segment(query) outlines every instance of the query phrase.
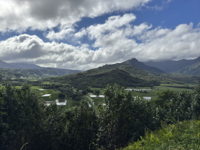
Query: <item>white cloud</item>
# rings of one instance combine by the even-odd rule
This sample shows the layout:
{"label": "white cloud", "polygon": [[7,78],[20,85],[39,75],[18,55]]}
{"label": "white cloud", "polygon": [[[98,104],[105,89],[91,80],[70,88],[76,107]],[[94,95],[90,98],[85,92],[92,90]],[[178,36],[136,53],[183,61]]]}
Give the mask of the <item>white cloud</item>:
{"label": "white cloud", "polygon": [[197,27],[200,27],[200,21],[197,25]]}
{"label": "white cloud", "polygon": [[46,31],[44,30],[51,29],[59,25],[60,27],[60,33],[56,33],[52,31],[48,34],[47,33],[47,38],[54,39],[54,34],[56,39],[60,39],[65,37],[64,35],[69,33],[67,30],[73,26],[76,22],[81,20],[82,17],[91,17],[91,18],[115,11],[122,11],[132,9],[143,6],[151,0],[124,0],[122,4],[120,0],[60,0],[5,0],[1,0],[0,3],[0,32],[15,31],[22,32],[30,28],[30,29],[34,30],[36,29]]}
{"label": "white cloud", "polygon": [[[140,48],[139,59],[142,60],[146,60],[153,59],[157,60],[172,59],[176,60],[185,59],[195,58],[199,56],[200,56],[199,45],[200,47],[200,28],[193,28],[193,24],[191,22],[189,25],[185,24],[178,25],[174,30],[164,29],[158,29],[151,31],[147,32],[143,37],[146,37],[144,41],[142,42],[145,42],[143,46],[137,48]],[[161,36],[157,36],[160,35],[157,33],[162,32]]]}
{"label": "white cloud", "polygon": [[159,5],[151,6],[145,6],[149,9],[151,9],[159,11],[163,10],[164,8],[168,6],[169,3],[173,1],[174,0],[161,0],[159,1],[163,4]]}
{"label": "white cloud", "polygon": [[103,24],[92,25],[90,26],[86,29],[80,29],[82,30],[74,35],[78,37],[79,37],[83,36],[87,34],[89,35],[90,39],[94,39],[98,38],[107,32],[110,33],[110,32],[114,32],[120,28],[124,26],[129,26],[130,22],[134,21],[136,18],[136,16],[132,14],[126,14],[121,17],[122,16],[113,16],[109,17],[107,21]]}
{"label": "white cloud", "polygon": [[88,28],[82,29],[71,38],[80,38],[84,35],[94,41],[93,45],[96,49],[95,51],[91,50],[89,45],[84,43],[79,46],[73,46],[68,44],[53,42],[45,42],[35,35],[30,35],[24,34],[10,38],[4,41],[0,41],[0,60],[11,62],[24,62],[35,63],[43,66],[64,68],[73,69],[81,69],[83,70],[97,67],[105,64],[121,62],[131,58],[136,58],[142,61],[146,61],[154,59],[156,60],[173,59],[179,60],[180,59],[188,59],[200,56],[199,46],[200,48],[200,27],[193,27],[193,23],[187,24],[180,24],[174,29],[169,29],[160,27],[154,28],[146,23],[135,26],[129,24],[136,19],[133,14],[127,14],[122,16],[113,16],[107,20],[104,24],[100,24],[89,26]]}
{"label": "white cloud", "polygon": [[45,35],[45,37],[51,40],[56,40],[54,39],[59,40],[65,39],[66,35],[69,34],[73,33],[75,31],[74,28],[67,28],[65,29],[64,29],[59,32],[54,32],[53,30],[49,32]]}

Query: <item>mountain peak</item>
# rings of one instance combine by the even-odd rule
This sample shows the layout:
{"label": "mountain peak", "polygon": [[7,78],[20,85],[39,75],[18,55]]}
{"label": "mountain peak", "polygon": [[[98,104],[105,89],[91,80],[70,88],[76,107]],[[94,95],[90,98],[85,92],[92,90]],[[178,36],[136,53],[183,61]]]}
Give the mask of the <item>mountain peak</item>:
{"label": "mountain peak", "polygon": [[121,64],[127,64],[132,65],[140,69],[150,72],[150,73],[161,74],[165,73],[165,72],[157,68],[148,66],[143,63],[139,61],[135,58],[133,58],[131,59],[126,61]]}
{"label": "mountain peak", "polygon": [[135,58],[131,58],[133,59],[127,60],[130,61],[139,61]]}

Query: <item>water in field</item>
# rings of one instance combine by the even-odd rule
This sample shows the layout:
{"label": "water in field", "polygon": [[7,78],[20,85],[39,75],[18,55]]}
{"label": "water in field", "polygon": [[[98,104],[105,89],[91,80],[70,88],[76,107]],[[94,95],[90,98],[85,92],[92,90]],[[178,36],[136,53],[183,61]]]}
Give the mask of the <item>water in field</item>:
{"label": "water in field", "polygon": [[[58,105],[66,105],[67,101],[68,100],[65,100],[61,102],[59,102],[58,98],[56,101],[57,106]],[[47,106],[48,106],[54,101],[45,101],[46,105]]]}
{"label": "water in field", "polygon": [[100,96],[94,95],[88,95],[91,97],[99,97],[104,98],[106,96],[102,95],[98,95]]}
{"label": "water in field", "polygon": [[126,89],[124,90],[131,91],[150,91],[152,89]]}
{"label": "water in field", "polygon": [[46,95],[42,95],[42,97],[48,97],[52,94],[44,94]]}

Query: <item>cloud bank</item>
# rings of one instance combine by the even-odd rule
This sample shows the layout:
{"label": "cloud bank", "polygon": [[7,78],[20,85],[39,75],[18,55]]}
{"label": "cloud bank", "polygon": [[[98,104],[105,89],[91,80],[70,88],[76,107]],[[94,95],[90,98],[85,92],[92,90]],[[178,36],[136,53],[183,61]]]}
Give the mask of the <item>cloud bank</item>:
{"label": "cloud bank", "polygon": [[[78,31],[72,30],[66,31],[66,34],[72,38],[79,40],[84,37],[85,37],[94,42],[91,46],[86,43],[80,43],[79,46],[75,46],[67,44],[54,42],[45,42],[37,36],[25,34],[19,35],[0,42],[0,60],[11,62],[25,62],[34,63],[42,66],[84,70],[97,67],[105,64],[121,62],[132,58],[136,58],[141,61],[172,59],[177,60],[185,58],[191,59],[198,57],[200,53],[199,49],[200,45],[200,26],[193,27],[193,23],[187,24],[181,24],[173,29],[158,27],[153,29],[151,24],[143,23],[137,26],[132,24],[137,17],[133,14],[125,14],[122,16],[111,16],[102,24],[91,25],[87,28],[83,28]],[[95,48],[95,51],[92,49]]]}
{"label": "cloud bank", "polygon": [[[28,29],[35,30],[39,30],[46,31],[47,29],[51,30],[45,37],[52,39],[54,33],[55,34],[55,38],[59,39],[64,38],[64,35],[73,30],[73,26],[76,22],[80,21],[82,17],[88,17],[93,18],[102,15],[106,13],[111,13],[115,11],[123,11],[132,9],[144,6],[147,3],[152,0],[124,0],[122,4],[120,0],[55,0],[0,0],[0,32],[9,32],[13,31],[22,32]],[[60,27],[60,32],[56,33],[51,29],[58,26]]]}

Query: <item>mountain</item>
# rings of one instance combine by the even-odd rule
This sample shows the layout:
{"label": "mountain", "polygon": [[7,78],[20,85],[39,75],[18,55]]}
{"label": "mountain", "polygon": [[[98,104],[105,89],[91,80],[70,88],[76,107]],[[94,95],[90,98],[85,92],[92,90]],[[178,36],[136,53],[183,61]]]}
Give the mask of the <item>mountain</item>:
{"label": "mountain", "polygon": [[200,76],[200,61],[190,66],[185,67],[177,71],[177,73],[183,74],[186,75],[193,75]]}
{"label": "mountain", "polygon": [[62,76],[70,74],[72,74],[80,72],[79,70],[60,69],[54,68],[49,68],[33,69],[13,69],[1,68],[0,71],[0,78],[6,79],[7,78],[18,78],[31,79],[35,79],[49,77]]}
{"label": "mountain", "polygon": [[[168,74],[154,67],[151,67],[147,66],[140,62],[135,59],[133,59],[120,63],[108,65],[104,65],[104,66],[92,69],[79,73],[65,76],[61,77],[58,77],[51,79],[55,82],[66,82],[74,86],[82,85],[97,86],[102,86],[102,87],[108,83],[113,84],[114,82],[119,84],[122,85],[128,85],[124,79],[127,78],[131,79],[129,80],[131,85],[135,84],[135,86],[140,86],[144,85],[145,86],[158,85],[161,83],[167,83],[176,82],[175,80],[162,76],[163,75],[168,75]],[[129,74],[129,77],[126,77],[122,75],[122,70],[124,75],[125,74]],[[136,78],[140,83],[135,83]],[[137,67],[134,65],[136,63]],[[113,73],[115,71],[116,75]],[[141,70],[144,69],[146,70]],[[144,71],[147,70],[149,71]],[[154,73],[149,73],[152,72]]]}
{"label": "mountain", "polygon": [[34,64],[24,63],[7,63],[0,60],[0,68],[15,69],[38,69],[43,68],[39,66]]}
{"label": "mountain", "polygon": [[133,58],[129,60],[122,63],[123,64],[129,64],[134,65],[134,66],[139,68],[145,71],[155,74],[163,74],[167,73],[155,67],[153,67],[143,64],[145,63],[140,62],[135,58]]}
{"label": "mountain", "polygon": [[162,70],[169,73],[174,73],[181,69],[194,64],[200,62],[200,57],[197,58],[192,60],[187,60],[183,59],[178,61],[167,60],[167,61],[154,62],[152,61],[144,62],[145,65],[152,66]]}
{"label": "mountain", "polygon": [[115,69],[111,69],[111,70],[98,73],[94,74],[89,74],[87,71],[85,72],[69,75],[61,77],[57,77],[52,80],[52,81],[57,82],[66,82],[76,87],[87,86],[100,87],[104,87],[108,84],[111,85],[118,84],[122,86],[132,86],[130,87],[137,86],[152,86],[154,82],[150,82],[136,77],[134,77],[130,74],[122,69],[117,68]]}
{"label": "mountain", "polygon": [[24,63],[7,63],[0,60],[0,74],[1,78],[19,78],[34,79],[48,77],[62,76],[70,74],[72,74],[77,73],[82,71],[76,70],[65,69],[53,68],[48,68],[37,66],[39,65]]}
{"label": "mountain", "polygon": [[[194,77],[180,75],[180,74],[176,75],[176,74],[172,75],[158,69],[157,68],[148,66],[140,62],[136,59],[132,59],[121,63],[112,64],[110,65],[106,65],[75,74],[67,75],[65,76],[52,78],[46,80],[50,80],[54,82],[59,82],[63,83],[64,82],[72,85],[76,87],[79,86],[89,86],[104,87],[107,83],[111,84],[116,83],[123,86],[153,86],[158,85],[161,83],[165,83],[167,84],[172,83],[176,83],[180,84],[185,83],[197,83],[199,79],[198,77],[192,76]],[[140,82],[136,82],[137,79]],[[128,80],[131,83],[127,83]]]}
{"label": "mountain", "polygon": [[39,69],[43,67],[37,66],[39,65],[25,63],[8,63],[18,69]]}
{"label": "mountain", "polygon": [[11,66],[13,65],[7,63],[0,60],[0,68],[15,68],[15,66]]}

